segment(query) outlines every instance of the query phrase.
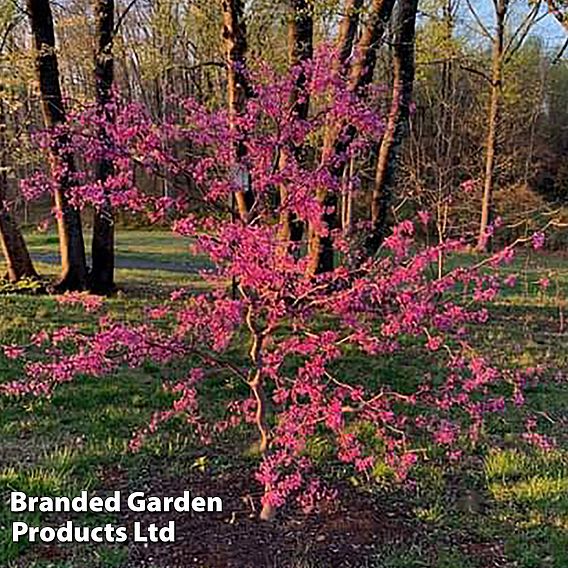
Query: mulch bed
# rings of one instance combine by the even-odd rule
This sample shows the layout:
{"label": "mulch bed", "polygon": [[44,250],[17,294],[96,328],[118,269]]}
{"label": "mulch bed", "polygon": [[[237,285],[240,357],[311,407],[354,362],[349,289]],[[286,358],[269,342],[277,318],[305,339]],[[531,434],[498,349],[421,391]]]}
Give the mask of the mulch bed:
{"label": "mulch bed", "polygon": [[[511,565],[504,558],[501,544],[477,542],[471,535],[455,534],[436,535],[435,539],[414,516],[403,498],[381,497],[358,490],[348,484],[338,487],[338,501],[324,504],[309,516],[292,507],[282,510],[274,521],[267,523],[258,520],[260,492],[251,493],[251,487],[257,488],[246,469],[232,469],[220,474],[193,472],[190,478],[168,474],[150,466],[137,480],[128,479],[128,474],[118,466],[100,472],[101,494],[119,489],[124,497],[134,491],[144,491],[147,497],[181,496],[186,489],[194,496],[217,496],[223,498],[223,513],[135,513],[123,507],[115,523],[127,526],[131,538],[133,523],[139,521],[145,526],[152,522],[161,527],[173,520],[176,526],[176,541],[172,543],[137,543],[128,538],[128,558],[122,568],[359,568],[381,566],[368,560],[383,551],[406,550],[417,545],[431,562],[423,566],[435,566],[437,554],[442,550],[457,546],[465,553],[482,563],[483,568],[506,568]],[[29,566],[32,560],[57,561],[80,558],[85,552],[85,545],[33,545],[16,566]],[[107,565],[89,562],[83,565],[93,568]],[[81,517],[75,517],[78,525]]]}
{"label": "mulch bed", "polygon": [[[402,543],[412,535],[411,523],[399,512],[387,511],[368,496],[346,487],[341,490],[341,501],[323,506],[318,512],[307,516],[296,510],[282,511],[274,521],[268,523],[257,520],[260,494],[250,494],[250,479],[248,471],[241,475],[231,472],[215,479],[190,482],[191,493],[199,495],[221,496],[225,512],[213,514],[160,513],[140,515],[128,511],[127,520],[165,524],[164,519],[176,521],[176,542],[144,547],[133,543],[130,550],[130,565],[142,568],[146,566],[227,568],[288,567],[307,558],[316,565],[347,568],[359,566],[378,547],[387,543],[391,546]],[[148,493],[154,495],[176,495],[188,488],[180,478],[160,482],[159,490],[149,488]]]}

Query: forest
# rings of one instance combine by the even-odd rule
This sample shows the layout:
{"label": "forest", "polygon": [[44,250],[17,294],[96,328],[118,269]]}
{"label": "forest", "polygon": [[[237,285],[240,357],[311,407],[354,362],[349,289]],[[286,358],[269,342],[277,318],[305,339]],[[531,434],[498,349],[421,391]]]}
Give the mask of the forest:
{"label": "forest", "polygon": [[[0,0],[0,551],[0,565],[9,568],[142,567],[265,568],[566,568],[568,564],[568,331],[565,314],[568,298],[568,1],[559,0]],[[15,497],[35,502],[95,503],[94,508],[14,509]],[[130,509],[130,494],[157,503],[193,502],[194,508]]]}

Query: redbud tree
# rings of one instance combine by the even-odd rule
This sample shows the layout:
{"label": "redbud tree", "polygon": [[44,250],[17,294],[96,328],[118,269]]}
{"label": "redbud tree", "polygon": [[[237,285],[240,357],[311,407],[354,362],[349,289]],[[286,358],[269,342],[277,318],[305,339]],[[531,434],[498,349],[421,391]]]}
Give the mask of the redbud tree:
{"label": "redbud tree", "polygon": [[[369,151],[380,140],[384,122],[377,111],[380,91],[369,88],[364,97],[347,89],[341,78],[329,72],[333,67],[328,54],[283,76],[260,64],[250,78],[254,93],[242,115],[236,117],[194,99],[175,100],[174,113],[157,121],[143,106],[113,100],[111,113],[100,113],[93,107],[74,112],[67,125],[70,149],[81,158],[82,167],[67,173],[75,178],[71,201],[76,207],[101,206],[109,197],[112,207],[146,215],[150,223],[169,222],[174,232],[187,238],[193,251],[210,259],[201,275],[207,284],[205,291],[179,289],[148,311],[142,323],[125,323],[104,313],[103,300],[76,294],[62,296],[61,302],[82,302],[87,310],[101,312],[96,332],[88,334],[74,326],[34,334],[26,346],[5,346],[5,355],[22,361],[22,379],[2,385],[1,390],[10,396],[49,395],[55,387],[85,375],[102,377],[125,367],[136,368],[148,360],[164,366],[181,361],[192,369],[165,387],[175,396],[171,409],[154,413],[149,424],[134,435],[130,448],[135,451],[163,422],[182,416],[189,436],[201,444],[213,444],[218,435],[246,423],[257,432],[260,458],[255,478],[264,488],[261,518],[270,519],[277,509],[293,498],[309,509],[327,490],[307,449],[314,436],[324,437],[333,445],[336,459],[359,474],[371,476],[376,466],[385,464],[402,480],[428,446],[456,461],[480,437],[485,417],[524,403],[523,387],[533,372],[497,368],[471,345],[472,328],[488,324],[488,306],[504,284],[494,268],[513,259],[514,247],[507,247],[474,266],[459,266],[440,275],[434,268],[441,254],[457,254],[466,247],[465,239],[425,248],[416,237],[430,221],[426,212],[395,227],[376,256],[368,258],[326,221],[330,216],[327,203],[318,198],[323,190],[333,196],[343,189],[337,166]],[[353,376],[348,361],[357,355],[380,362],[410,347],[436,360],[436,374],[426,368],[402,388],[387,375]],[[332,238],[336,259],[333,271],[314,274],[303,242],[283,242],[281,222],[289,213],[312,232]],[[221,373],[229,373],[247,388],[243,397],[230,390],[224,416],[212,419],[204,406],[204,389]],[[151,196],[136,185],[136,172],[166,176],[177,191],[169,198]],[[58,179],[38,174],[23,183],[30,199],[53,189]],[[322,142],[330,128],[349,134],[341,152],[321,155]],[[305,75],[301,97],[310,98],[311,116],[301,121],[295,112],[299,73]],[[234,196],[242,191],[251,191],[253,204],[245,220],[234,211]],[[102,183],[94,178],[92,166],[103,158],[113,161],[114,173]],[[229,352],[246,344],[246,359],[237,361]],[[48,148],[53,132],[38,133],[38,143]],[[353,188],[362,185],[354,172]],[[102,141],[98,135],[103,127],[107,134]]]}

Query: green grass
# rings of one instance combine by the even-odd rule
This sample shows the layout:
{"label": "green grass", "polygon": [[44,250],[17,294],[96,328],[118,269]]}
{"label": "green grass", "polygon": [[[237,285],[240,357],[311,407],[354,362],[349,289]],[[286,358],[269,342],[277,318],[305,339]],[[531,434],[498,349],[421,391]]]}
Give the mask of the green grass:
{"label": "green grass", "polygon": [[[539,414],[540,425],[559,441],[555,452],[544,453],[514,446],[511,432],[520,426],[516,415],[494,420],[486,435],[502,442],[500,449],[481,446],[468,461],[453,467],[433,459],[416,470],[416,487],[412,490],[393,486],[387,471],[377,471],[377,483],[363,489],[383,496],[390,507],[400,503],[420,529],[408,543],[385,546],[361,562],[369,568],[485,568],[490,565],[483,554],[501,554],[515,568],[567,568],[568,562],[568,383],[548,373],[547,380],[529,390],[528,405]],[[122,371],[102,379],[81,379],[58,389],[52,399],[21,403],[0,399],[0,566],[75,568],[85,566],[106,568],[121,567],[127,559],[125,547],[71,547],[68,558],[46,560],[35,556],[33,547],[11,543],[8,528],[12,518],[5,507],[8,491],[16,489],[34,494],[75,495],[83,489],[108,488],[110,472],[120,470],[131,488],[167,471],[184,478],[200,467],[212,476],[229,466],[248,467],[256,458],[248,452],[241,430],[230,441],[233,453],[203,456],[203,450],[192,446],[180,425],[165,430],[159,439],[150,442],[138,455],[125,451],[133,431],[146,425],[155,409],[168,407],[170,397],[161,390],[163,380],[180,372],[180,368],[162,368],[149,364],[138,370]],[[541,365],[568,370],[567,326],[564,320],[568,294],[567,260],[556,257],[521,257],[508,271],[522,273],[517,286],[494,306],[494,319],[477,337],[481,352],[510,367]],[[25,342],[31,333],[43,328],[53,329],[75,323],[87,331],[96,328],[96,316],[76,307],[59,305],[53,298],[42,296],[0,295],[0,344]],[[203,286],[195,276],[168,272],[118,269],[116,278],[123,291],[108,301],[108,310],[119,318],[140,321],[145,309],[167,292],[180,286]],[[161,261],[178,261],[187,257],[187,243],[167,233],[130,231],[118,235],[118,254]],[[398,389],[410,389],[428,362],[404,355],[379,362],[357,357],[343,364],[350,374],[377,381],[386,376]],[[220,375],[205,393],[213,413],[228,393],[241,386]],[[52,253],[57,245],[52,235],[29,235],[30,248],[37,253]],[[324,568],[314,563],[301,545],[286,566]],[[0,381],[18,377],[18,369],[0,355]],[[314,440],[310,450],[323,465],[329,456],[325,439]],[[554,283],[546,293],[540,292],[536,284],[544,270]],[[57,266],[39,264],[42,274],[56,276]],[[27,514],[23,520],[38,524],[39,514]],[[100,517],[86,517],[84,523],[100,523]]]}
{"label": "green grass", "polygon": [[[116,254],[119,264],[126,261],[128,268],[118,267],[115,272],[115,280],[118,287],[130,297],[162,296],[166,293],[178,288],[191,286],[196,289],[203,288],[203,282],[196,272],[208,266],[206,259],[190,254],[190,239],[180,237],[169,231],[161,230],[149,231],[125,229],[116,229]],[[45,262],[45,254],[57,260],[59,252],[57,235],[53,232],[41,233],[37,231],[30,231],[25,236],[28,247],[35,260],[34,264],[37,271],[44,280],[53,281],[57,279],[60,267],[54,262]],[[17,291],[11,284],[0,285],[0,296]],[[86,231],[86,250],[90,251],[91,235]],[[5,271],[3,259],[0,257],[0,275]],[[30,292],[34,286],[25,286],[23,292]],[[142,268],[137,267],[137,263],[142,263]]]}
{"label": "green grass", "polygon": [[[185,262],[189,260],[196,262],[195,257],[189,257],[190,239],[178,236],[170,231],[164,230],[153,230],[155,231],[124,229],[117,228],[115,237],[116,253],[118,257],[133,260],[147,260],[166,263]],[[51,231],[43,233],[36,231],[30,231],[25,236],[31,255],[58,254],[58,238],[56,233]],[[91,232],[85,231],[86,250],[90,252],[91,242]]]}

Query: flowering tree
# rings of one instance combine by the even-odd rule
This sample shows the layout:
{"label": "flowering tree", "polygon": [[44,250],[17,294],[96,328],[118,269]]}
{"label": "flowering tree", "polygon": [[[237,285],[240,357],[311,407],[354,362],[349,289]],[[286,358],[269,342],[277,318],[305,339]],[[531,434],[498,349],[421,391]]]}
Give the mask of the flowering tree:
{"label": "flowering tree", "polygon": [[[342,191],[336,175],[337,163],[349,160],[380,139],[384,123],[375,110],[377,93],[369,86],[365,97],[356,96],[334,72],[329,52],[281,77],[262,64],[250,77],[254,94],[238,117],[191,100],[178,101],[176,114],[157,124],[142,107],[114,104],[112,124],[101,124],[106,114],[86,108],[68,121],[70,143],[89,165],[112,159],[115,168],[105,180],[94,177],[89,168],[76,172],[72,205],[109,205],[144,213],[153,221],[174,217],[173,231],[190,239],[194,250],[209,257],[211,266],[201,274],[209,285],[207,291],[177,290],[139,324],[123,323],[102,314],[97,332],[88,335],[73,326],[34,335],[27,347],[7,346],[5,355],[23,360],[24,378],[0,387],[4,393],[16,396],[49,394],[54,387],[82,375],[103,376],[124,366],[137,367],[148,359],[163,365],[176,361],[191,362],[191,371],[166,387],[176,396],[172,409],[156,413],[148,426],[136,434],[130,446],[135,449],[164,422],[181,414],[200,443],[213,443],[215,436],[242,423],[252,423],[258,432],[261,461],[255,478],[264,486],[262,518],[267,520],[292,496],[308,508],[326,492],[306,449],[313,436],[326,436],[335,446],[338,458],[362,474],[371,474],[377,464],[386,463],[401,480],[418,458],[426,436],[454,460],[479,437],[484,417],[523,403],[523,386],[531,372],[501,371],[474,350],[468,339],[471,326],[483,325],[490,317],[485,305],[497,295],[502,281],[490,268],[512,260],[515,251],[509,247],[473,267],[459,267],[441,275],[432,270],[441,253],[457,253],[466,241],[454,241],[421,249],[410,220],[397,226],[376,256],[365,259],[340,234],[331,233],[338,260],[334,271],[314,275],[301,242],[283,241],[281,223],[291,217],[324,235],[324,210],[318,193]],[[346,362],[355,353],[380,360],[405,349],[410,343],[437,362],[440,372],[418,375],[403,388],[392,384],[388,376],[353,377]],[[200,404],[203,388],[219,372],[229,372],[247,387],[247,396],[229,399],[224,418],[211,420]],[[177,196],[166,199],[146,195],[134,184],[134,167],[152,172],[166,172],[177,185]],[[330,124],[347,126],[351,139],[340,154],[318,156],[325,131]],[[245,220],[230,213],[231,196],[243,190],[243,183],[252,183],[255,200]],[[309,118],[294,112],[300,73],[313,108]],[[103,310],[102,300],[75,294],[61,297],[63,302],[85,302],[88,310]],[[245,337],[248,348],[246,363],[236,364],[228,352]],[[36,177],[25,184],[32,196],[50,185]],[[275,206],[277,193],[286,197]],[[428,215],[422,214],[419,222],[428,223]],[[103,126],[109,136],[97,136]]]}

